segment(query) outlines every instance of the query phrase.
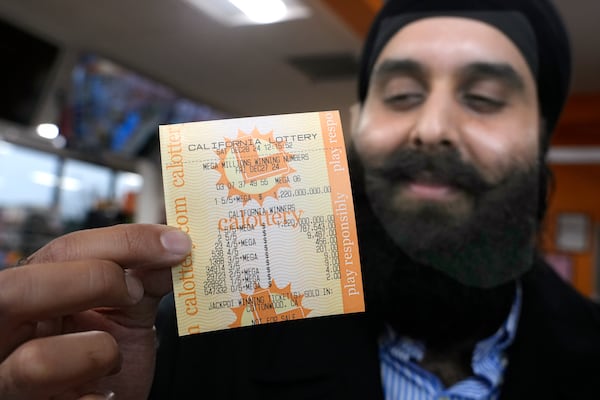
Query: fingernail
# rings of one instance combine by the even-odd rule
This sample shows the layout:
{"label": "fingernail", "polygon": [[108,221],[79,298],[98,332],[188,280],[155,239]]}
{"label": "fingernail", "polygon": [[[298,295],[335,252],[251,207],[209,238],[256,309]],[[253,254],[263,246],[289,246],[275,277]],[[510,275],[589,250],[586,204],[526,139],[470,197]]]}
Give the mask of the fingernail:
{"label": "fingernail", "polygon": [[170,231],[163,232],[160,238],[160,240],[165,249],[171,253],[177,255],[186,255],[190,253],[192,245],[191,240],[188,235],[179,230],[168,230]]}
{"label": "fingernail", "polygon": [[116,400],[116,396],[114,392],[110,391],[104,391],[104,392],[92,394],[89,394],[79,398],[78,400]]}
{"label": "fingernail", "polygon": [[125,275],[125,280],[129,295],[133,300],[137,302],[137,301],[141,300],[144,294],[144,287],[141,281],[137,278],[127,273]]}

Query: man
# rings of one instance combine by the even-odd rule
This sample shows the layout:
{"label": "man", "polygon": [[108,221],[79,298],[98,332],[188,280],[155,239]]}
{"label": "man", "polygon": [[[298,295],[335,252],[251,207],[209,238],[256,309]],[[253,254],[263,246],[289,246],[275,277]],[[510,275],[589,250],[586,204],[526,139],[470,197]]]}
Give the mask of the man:
{"label": "man", "polygon": [[[152,399],[206,398],[365,399],[596,398],[600,390],[598,379],[600,350],[600,310],[566,286],[535,254],[535,238],[545,207],[545,150],[567,92],[569,55],[565,34],[553,8],[543,0],[402,1],[387,1],[366,43],[360,80],[361,109],[353,143],[352,174],[367,296],[367,313],[296,321],[177,338],[172,300],[164,302],[157,322],[159,345]],[[152,226],[123,226],[66,236],[29,258],[28,265],[0,273],[0,361],[0,395],[3,399],[60,398],[107,398],[113,390],[118,398],[144,399],[153,365],[151,322],[158,296],[167,291],[165,266],[180,260],[191,244],[168,228]],[[119,365],[117,343],[123,358],[122,371],[103,381]],[[61,360],[61,368],[50,369],[51,361]],[[77,313],[94,306],[111,307]],[[51,322],[59,316],[63,326]]]}
{"label": "man", "polygon": [[562,282],[541,260],[536,251],[536,237],[545,211],[547,170],[544,160],[551,134],[567,94],[570,69],[569,44],[561,22],[549,1],[531,0],[418,0],[389,0],[384,6],[367,37],[359,80],[360,111],[352,145],[352,175],[367,301],[367,314],[309,320],[177,338],[171,299],[158,321],[160,345],[153,398],[190,398],[212,392],[220,398],[351,399],[391,399],[594,398],[600,396],[600,310]]}

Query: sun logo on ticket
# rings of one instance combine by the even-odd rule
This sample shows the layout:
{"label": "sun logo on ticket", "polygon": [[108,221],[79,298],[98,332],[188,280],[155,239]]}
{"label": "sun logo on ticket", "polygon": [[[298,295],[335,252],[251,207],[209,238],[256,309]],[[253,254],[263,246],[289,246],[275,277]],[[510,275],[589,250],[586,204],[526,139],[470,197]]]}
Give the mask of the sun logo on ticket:
{"label": "sun logo on ticket", "polygon": [[239,129],[237,139],[226,139],[224,148],[216,151],[221,161],[214,167],[222,174],[216,185],[223,184],[229,189],[228,197],[240,196],[244,205],[251,200],[256,200],[261,206],[267,197],[278,198],[278,191],[284,187],[289,187],[289,174],[296,171],[287,163],[293,157],[285,151],[286,141],[276,140],[273,136],[273,131],[262,135],[256,128],[248,134]]}
{"label": "sun logo on ticket", "polygon": [[285,321],[306,318],[311,310],[302,306],[303,295],[291,292],[291,283],[282,288],[278,288],[273,280],[272,285],[267,288],[256,287],[253,293],[248,295],[241,292],[240,306],[231,309],[236,314],[236,319],[229,327],[238,327],[256,325],[267,323]]}

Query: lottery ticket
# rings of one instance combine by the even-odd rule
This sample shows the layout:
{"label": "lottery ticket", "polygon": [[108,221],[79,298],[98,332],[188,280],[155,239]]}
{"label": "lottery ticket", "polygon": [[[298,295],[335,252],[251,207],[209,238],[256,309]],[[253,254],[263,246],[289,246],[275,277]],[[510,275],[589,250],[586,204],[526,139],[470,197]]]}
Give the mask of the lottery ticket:
{"label": "lottery ticket", "polygon": [[179,336],[252,325],[364,311],[363,290],[353,204],[342,128],[338,111],[318,112],[254,117],[165,125],[159,127],[167,223],[189,234],[193,243],[192,253],[172,270]]}

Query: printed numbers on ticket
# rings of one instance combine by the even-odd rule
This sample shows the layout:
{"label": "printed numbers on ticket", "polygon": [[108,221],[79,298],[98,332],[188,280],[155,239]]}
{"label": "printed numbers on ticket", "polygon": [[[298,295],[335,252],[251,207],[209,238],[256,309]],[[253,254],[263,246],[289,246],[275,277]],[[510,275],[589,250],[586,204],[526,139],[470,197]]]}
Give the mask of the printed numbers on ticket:
{"label": "printed numbers on ticket", "polygon": [[183,262],[172,270],[179,334],[186,335],[230,328],[322,316],[364,311],[363,291],[353,206],[343,134],[338,111],[321,112],[242,118],[159,126],[167,223],[191,235],[194,250]]}

